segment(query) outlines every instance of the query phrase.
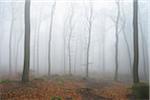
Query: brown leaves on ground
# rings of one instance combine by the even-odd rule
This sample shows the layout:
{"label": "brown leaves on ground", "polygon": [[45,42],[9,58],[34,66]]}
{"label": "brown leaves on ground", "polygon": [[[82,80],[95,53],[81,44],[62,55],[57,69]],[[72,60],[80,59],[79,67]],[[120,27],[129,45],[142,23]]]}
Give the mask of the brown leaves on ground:
{"label": "brown leaves on ground", "polygon": [[[58,81],[50,80],[52,81],[42,80],[34,80],[34,81],[24,84],[18,82],[4,84],[0,84],[0,99],[5,100],[51,100],[52,97],[58,97],[62,99],[63,100],[105,100],[109,99],[114,100],[126,100],[128,99],[127,95],[130,93],[126,85],[119,83],[114,83],[110,85],[105,85],[101,83],[100,84],[96,84],[92,83],[92,85],[96,85],[93,87],[87,87],[87,81],[78,80],[72,81],[68,80]],[[103,85],[103,87],[100,86]],[[97,87],[95,86],[97,85]]]}
{"label": "brown leaves on ground", "polygon": [[128,100],[129,99],[128,96],[129,95],[131,94],[131,91],[129,90],[127,85],[119,83],[113,83],[113,85],[103,88],[99,93],[101,96],[113,99],[114,100]]}

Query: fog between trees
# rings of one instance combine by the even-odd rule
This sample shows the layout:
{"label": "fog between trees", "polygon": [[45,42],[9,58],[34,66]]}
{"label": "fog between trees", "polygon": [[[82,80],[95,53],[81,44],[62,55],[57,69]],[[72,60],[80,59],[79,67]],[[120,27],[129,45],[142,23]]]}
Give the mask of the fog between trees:
{"label": "fog between trees", "polygon": [[[148,9],[149,1],[138,0],[138,5],[137,0],[131,1],[133,0],[117,0],[109,1],[103,0],[87,1],[83,0],[75,1],[62,1],[58,0],[54,1],[47,0],[45,1],[27,0],[5,1],[1,0],[0,3],[0,72],[0,77],[15,75],[24,73],[23,77],[24,76],[23,80],[29,80],[24,77],[29,77],[28,76],[28,68],[34,77],[39,77],[45,75],[49,76],[57,74],[64,75],[64,74],[73,75],[80,75],[84,77],[97,77],[95,78],[109,77],[110,79],[121,80],[126,80],[125,77],[128,77],[130,81],[133,79],[133,70],[139,73],[139,78],[142,80],[148,80],[149,66],[150,36],[148,26],[149,22],[148,18],[149,16]],[[134,65],[139,67],[139,70],[133,69]],[[135,77],[138,74],[134,73]]]}

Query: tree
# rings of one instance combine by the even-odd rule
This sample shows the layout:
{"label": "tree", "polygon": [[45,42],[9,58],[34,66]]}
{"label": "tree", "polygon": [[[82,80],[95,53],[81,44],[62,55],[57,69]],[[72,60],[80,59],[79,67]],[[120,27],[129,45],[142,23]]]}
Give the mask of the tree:
{"label": "tree", "polygon": [[37,36],[37,75],[39,75],[39,36],[41,23],[42,20],[41,15],[42,15],[40,10],[39,21],[38,29]]}
{"label": "tree", "polygon": [[53,23],[54,13],[55,11],[56,1],[55,1],[52,6],[51,11],[50,25],[49,36],[48,49],[48,76],[50,79],[51,71],[51,39],[52,35]]}
{"label": "tree", "polygon": [[133,82],[135,83],[139,83],[138,67],[139,63],[139,50],[138,35],[138,0],[133,0],[133,38],[134,42],[133,40],[134,46],[134,54],[133,69]]}
{"label": "tree", "polygon": [[36,63],[36,58],[35,60],[36,56],[36,45],[37,35],[37,31],[38,25],[36,20],[34,32],[34,40],[33,53],[33,70],[35,70],[36,66],[35,61]]}
{"label": "tree", "polygon": [[89,17],[87,17],[88,27],[88,38],[87,49],[86,56],[87,54],[86,63],[86,76],[88,79],[89,75],[89,59],[90,53],[91,39],[92,28],[93,22],[92,23],[93,19],[93,7],[91,3],[90,4],[90,8]]}
{"label": "tree", "polygon": [[119,31],[119,26],[120,12],[120,0],[117,0],[116,3],[118,12],[117,10],[117,16],[115,24],[115,35],[116,39],[115,48],[115,62],[116,66],[115,69],[115,73],[114,80],[117,81],[118,79],[118,49],[119,37],[119,33],[118,35]]}
{"label": "tree", "polygon": [[129,43],[127,39],[126,30],[125,31],[126,23],[126,17],[124,13],[124,9],[122,7],[122,31],[124,40],[126,44],[128,57],[129,59],[129,65],[131,73],[132,76],[132,64],[131,53]]}
{"label": "tree", "polygon": [[[12,35],[13,34],[13,25],[14,25],[14,8],[12,7],[12,19],[11,19],[11,25],[10,25],[10,36],[9,36],[9,76],[11,76],[12,73],[12,60],[11,57],[12,57],[12,36],[14,36]],[[13,5],[12,5],[13,6]]]}
{"label": "tree", "polygon": [[102,31],[102,64],[103,70],[102,68],[103,72],[103,75],[105,75],[105,66],[106,68],[105,63],[105,44],[106,46],[105,42],[106,36],[105,37],[106,31],[106,20],[104,15],[101,21],[102,25],[102,29],[101,27]]}
{"label": "tree", "polygon": [[18,54],[19,50],[19,46],[23,36],[23,34],[20,34],[19,39],[18,37],[17,45],[16,56],[15,69],[16,74],[17,72],[18,60],[18,56],[19,52]]}
{"label": "tree", "polygon": [[64,25],[63,34],[62,38],[63,36],[63,65],[64,67],[63,66],[64,70],[64,74],[66,74],[66,29],[65,28],[66,22],[68,18],[66,17],[64,21]]}
{"label": "tree", "polygon": [[148,38],[146,41],[142,27],[141,23],[140,25],[141,34],[142,40],[142,44],[143,58],[143,63],[144,71],[145,79],[149,80],[148,79],[148,67],[149,63],[148,50],[148,46],[147,48],[148,44],[148,41],[147,43]]}
{"label": "tree", "polygon": [[24,49],[24,65],[22,78],[22,82],[28,82],[29,80],[29,76],[30,62],[30,0],[26,0],[25,3],[25,16],[24,14],[25,18],[25,34]]}
{"label": "tree", "polygon": [[74,26],[72,20],[73,22],[72,18],[73,20],[73,13],[74,15],[73,9],[74,11],[72,4],[71,5],[71,12],[70,10],[71,13],[69,17],[69,32],[68,45],[68,52],[69,66],[69,75],[72,75],[72,69],[71,60],[72,62],[71,55],[71,41],[73,32],[73,28]]}

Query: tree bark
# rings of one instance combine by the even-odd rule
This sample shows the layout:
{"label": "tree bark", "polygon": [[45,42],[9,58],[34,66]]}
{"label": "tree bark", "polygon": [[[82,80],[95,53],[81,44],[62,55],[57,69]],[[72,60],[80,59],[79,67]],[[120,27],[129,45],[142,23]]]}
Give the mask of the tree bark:
{"label": "tree bark", "polygon": [[11,60],[12,54],[12,36],[13,32],[14,18],[14,14],[13,10],[14,10],[12,6],[12,16],[10,28],[10,32],[9,43],[9,76],[13,75],[12,74],[12,58]]}
{"label": "tree bark", "polygon": [[39,56],[39,37],[40,31],[41,21],[42,21],[41,17],[42,15],[40,10],[40,16],[39,14],[40,18],[39,16],[39,22],[37,35],[37,75],[39,75],[39,63],[40,65]]}
{"label": "tree bark", "polygon": [[141,33],[142,44],[143,58],[143,66],[145,79],[148,80],[148,63],[149,65],[148,60],[148,51],[147,42],[144,36],[144,33],[142,28],[142,24],[140,23],[139,22]]}
{"label": "tree bark", "polygon": [[52,35],[53,23],[54,14],[55,10],[56,2],[54,2],[53,6],[52,4],[51,12],[50,25],[49,36],[48,49],[48,76],[50,79],[51,73],[51,39]]}
{"label": "tree bark", "polygon": [[15,69],[15,73],[17,74],[18,59],[19,49],[19,47],[20,43],[23,36],[23,35],[22,33],[19,37],[17,44],[16,56]]}
{"label": "tree bark", "polygon": [[120,11],[120,0],[119,0],[116,2],[118,11],[117,12],[116,24],[115,29],[116,45],[115,43],[115,64],[116,62],[115,73],[114,80],[117,81],[118,79],[118,50],[119,36],[118,32],[119,33],[118,31],[119,27]]}
{"label": "tree bark", "polygon": [[89,59],[90,53],[91,39],[92,25],[93,11],[92,4],[90,4],[90,14],[88,20],[88,26],[89,24],[88,29],[88,39],[87,52],[87,57],[86,62],[87,60],[86,65],[87,65],[86,68],[86,76],[88,79],[89,75]]}
{"label": "tree bark", "polygon": [[22,82],[28,82],[29,80],[29,76],[30,62],[30,0],[26,0],[25,3],[25,16],[24,14],[25,18],[25,35],[24,50],[24,65],[22,78]]}
{"label": "tree bark", "polygon": [[122,16],[123,20],[122,21],[122,27],[123,37],[126,44],[128,57],[129,59],[129,65],[131,74],[131,76],[133,71],[131,70],[133,69],[132,66],[132,61],[130,48],[129,43],[127,39],[125,28],[126,24],[126,18],[124,13],[124,9],[122,9],[123,18]]}
{"label": "tree bark", "polygon": [[134,55],[133,70],[133,82],[135,83],[139,83],[139,76],[138,72],[139,62],[139,50],[138,35],[138,0],[134,0],[133,3],[133,33],[134,47]]}
{"label": "tree bark", "polygon": [[69,75],[72,75],[72,66],[71,61],[72,63],[71,52],[71,43],[73,31],[73,26],[72,22],[74,11],[72,3],[71,6],[71,13],[69,17],[69,32],[68,45],[68,52],[69,66]]}

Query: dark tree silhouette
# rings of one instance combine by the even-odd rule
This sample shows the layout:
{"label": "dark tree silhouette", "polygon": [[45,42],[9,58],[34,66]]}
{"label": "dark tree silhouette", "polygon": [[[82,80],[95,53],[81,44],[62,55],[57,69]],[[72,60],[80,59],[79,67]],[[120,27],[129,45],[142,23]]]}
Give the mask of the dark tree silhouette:
{"label": "dark tree silhouette", "polygon": [[117,81],[118,79],[118,50],[119,36],[119,26],[120,12],[120,0],[118,0],[117,2],[116,0],[117,8],[118,12],[117,10],[117,16],[115,24],[116,25],[115,28],[115,35],[116,39],[115,50],[115,62],[116,66],[115,69],[115,73],[114,80]]}
{"label": "dark tree silhouette", "polygon": [[48,49],[48,76],[50,79],[51,73],[51,40],[52,34],[53,24],[54,12],[55,12],[56,0],[52,6],[51,11],[50,25],[49,36]]}
{"label": "dark tree silhouette", "polygon": [[25,18],[25,35],[24,50],[24,65],[22,78],[22,82],[28,82],[29,80],[29,76],[30,62],[30,0],[26,0],[25,3],[25,16],[24,14]]}
{"label": "dark tree silhouette", "polygon": [[133,33],[134,47],[134,55],[133,70],[133,82],[135,83],[139,83],[138,66],[139,68],[139,49],[138,36],[139,32],[138,34],[138,0],[134,0],[133,3]]}

